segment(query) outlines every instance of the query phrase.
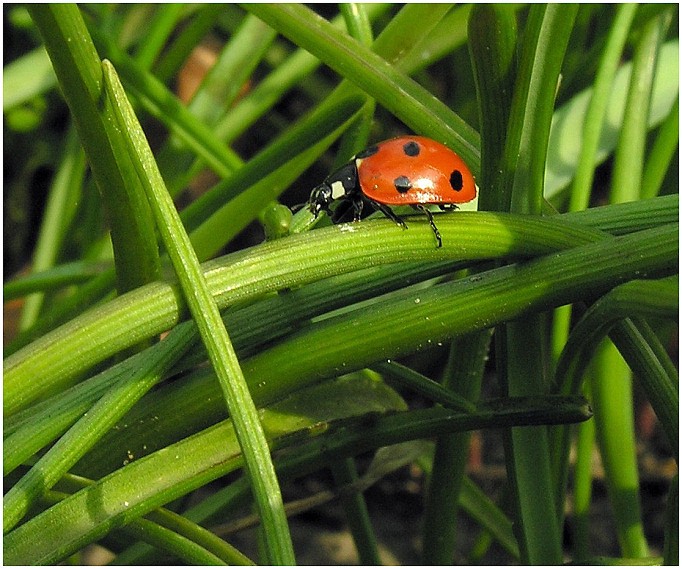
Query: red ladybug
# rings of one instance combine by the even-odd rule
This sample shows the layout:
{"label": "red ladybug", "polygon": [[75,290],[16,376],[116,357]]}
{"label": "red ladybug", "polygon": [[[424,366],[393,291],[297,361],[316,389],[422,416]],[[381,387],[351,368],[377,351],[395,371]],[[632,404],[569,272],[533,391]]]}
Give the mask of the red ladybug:
{"label": "red ladybug", "polygon": [[424,205],[434,204],[445,210],[456,209],[456,204],[472,201],[476,196],[476,187],[474,178],[464,161],[454,152],[442,144],[428,138],[419,136],[404,136],[381,142],[368,148],[356,155],[353,160],[331,175],[312,191],[308,204],[310,211],[317,215],[323,210],[331,216],[330,205],[337,200],[349,202],[353,209],[355,221],[359,220],[365,200],[402,227],[407,227],[403,220],[394,213],[390,207],[408,205],[425,213],[436,237],[438,247],[442,247],[442,240],[431,213]]}

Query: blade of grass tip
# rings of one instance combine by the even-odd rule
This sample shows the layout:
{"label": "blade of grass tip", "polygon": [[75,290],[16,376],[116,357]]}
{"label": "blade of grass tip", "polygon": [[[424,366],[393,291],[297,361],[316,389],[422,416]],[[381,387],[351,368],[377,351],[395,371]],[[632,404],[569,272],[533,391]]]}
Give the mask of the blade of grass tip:
{"label": "blade of grass tip", "polygon": [[[533,5],[530,10],[522,44],[505,152],[503,185],[511,199],[511,212],[541,214],[546,156],[557,82],[577,8],[573,5]],[[553,483],[548,433],[545,428],[520,428],[505,431],[504,439],[507,468],[512,481],[517,523],[515,527],[523,564],[557,564],[562,562],[562,539],[555,502],[556,489]],[[543,317],[534,313],[523,320],[507,324],[501,348],[503,381],[510,396],[547,394],[549,385],[544,373],[545,365],[543,349]]]}
{"label": "blade of grass tip", "polygon": [[[53,266],[57,259],[63,245],[70,224],[73,219],[83,186],[82,184],[85,173],[85,157],[73,125],[67,133],[62,161],[51,185],[32,261],[31,272],[35,273],[43,271]],[[34,324],[43,304],[45,294],[39,293],[26,298],[20,321],[20,330],[25,330]]]}
{"label": "blade of grass tip", "polygon": [[109,62],[103,61],[103,67],[106,90],[116,109],[116,118],[122,130],[129,135],[131,150],[137,158],[133,160],[141,179],[165,246],[178,277],[185,298],[196,323],[213,367],[220,382],[244,457],[246,470],[252,482],[254,496],[262,521],[267,547],[267,562],[274,564],[293,564],[295,560],[280,490],[264,432],[238,360],[189,239],[154,161],[151,151],[113,68]]}
{"label": "blade of grass tip", "polygon": [[99,58],[78,7],[74,4],[33,4],[27,7],[40,32],[58,78],[62,93],[68,104],[107,211],[115,255],[117,286],[122,293],[158,278],[160,266],[154,226],[149,207],[139,188],[140,183],[120,143],[120,138],[112,127],[113,119],[108,109],[101,110],[101,67]]}

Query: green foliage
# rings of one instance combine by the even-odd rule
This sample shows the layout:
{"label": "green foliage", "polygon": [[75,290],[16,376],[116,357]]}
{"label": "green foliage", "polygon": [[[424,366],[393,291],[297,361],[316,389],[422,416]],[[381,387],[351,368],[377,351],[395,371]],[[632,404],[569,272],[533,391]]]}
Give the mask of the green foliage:
{"label": "green foliage", "polygon": [[[610,554],[589,549],[587,517],[592,479],[588,460],[595,440],[600,446],[622,559],[677,563],[678,477],[671,479],[664,541],[656,551],[645,538],[635,451],[631,376],[656,413],[675,461],[679,442],[678,374],[670,357],[678,308],[678,70],[677,7],[670,5],[346,5],[313,10],[301,4],[205,5],[89,5],[9,7],[2,105],[6,120],[5,265],[5,300],[25,300],[4,360],[4,562],[25,565],[62,563],[91,543],[104,544],[120,563],[252,564],[215,526],[240,525],[246,507],[257,515],[261,564],[295,562],[287,519],[300,506],[286,499],[289,481],[329,470],[362,563],[377,564],[382,556],[364,491],[399,468],[417,463],[429,477],[425,498],[422,562],[485,561],[495,540],[507,555],[494,562],[552,564]],[[478,210],[436,215],[444,246],[437,249],[427,219],[411,216],[406,231],[384,218],[317,228],[307,208],[296,208],[320,180],[364,145],[409,131],[441,140],[466,159],[479,184]],[[500,502],[465,475],[471,430],[502,429],[508,478]],[[455,541],[463,510],[481,530],[470,551]],[[575,495],[575,546],[562,543],[567,494]],[[51,175],[43,208],[32,210],[46,171]],[[211,47],[215,61],[203,72],[190,65]],[[374,457],[367,469],[360,468],[359,455]],[[568,458],[576,448],[575,477]],[[188,79],[197,89],[185,96]]]}

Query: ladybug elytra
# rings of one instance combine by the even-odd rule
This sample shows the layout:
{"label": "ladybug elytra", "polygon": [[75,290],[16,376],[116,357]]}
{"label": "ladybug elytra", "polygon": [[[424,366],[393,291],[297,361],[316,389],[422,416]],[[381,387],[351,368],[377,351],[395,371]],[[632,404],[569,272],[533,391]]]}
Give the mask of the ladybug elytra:
{"label": "ladybug elytra", "polygon": [[442,239],[427,205],[436,205],[442,210],[456,209],[458,204],[472,201],[477,196],[474,178],[464,161],[454,152],[444,145],[428,138],[419,136],[404,136],[378,143],[357,154],[353,159],[330,176],[312,191],[308,204],[310,211],[317,216],[322,210],[331,216],[330,205],[337,201],[349,201],[354,213],[354,220],[359,220],[365,200],[403,228],[407,227],[405,223],[390,207],[408,205],[426,214],[437,241],[437,247],[442,247]]}

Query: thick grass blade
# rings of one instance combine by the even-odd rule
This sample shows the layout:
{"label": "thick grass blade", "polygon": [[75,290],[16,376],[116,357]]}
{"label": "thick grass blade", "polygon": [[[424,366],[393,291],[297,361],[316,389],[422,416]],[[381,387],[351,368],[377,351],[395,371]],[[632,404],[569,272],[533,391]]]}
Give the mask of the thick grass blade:
{"label": "thick grass blade", "polygon": [[111,64],[105,61],[103,65],[107,95],[112,99],[119,127],[130,135],[131,157],[136,167],[164,244],[179,280],[182,291],[224,393],[225,398],[245,460],[246,469],[252,481],[254,494],[265,530],[268,560],[272,564],[290,564],[294,562],[293,548],[278,483],[263,430],[254,404],[243,376],[239,362],[221,318],[215,301],[210,293],[198,260],[154,160],[147,142]]}
{"label": "thick grass blade", "polygon": [[[488,259],[507,256],[531,256],[550,252],[601,237],[599,232],[586,231],[578,226],[535,218],[482,212],[461,212],[456,215],[443,215],[438,223],[445,242],[441,250],[434,248],[428,222],[410,221],[409,231],[399,231],[392,222],[381,220],[375,222],[332,227],[268,243],[248,251],[206,264],[204,268],[209,278],[209,284],[221,307],[287,287],[295,287],[327,277],[377,265],[412,260],[417,255],[425,261]],[[169,329],[180,321],[182,306],[177,297],[177,289],[168,283],[157,282],[130,293],[80,316],[4,360],[4,402],[6,413],[10,414],[28,406],[32,401],[73,383],[76,377],[98,362],[144,339]],[[676,210],[676,199],[658,198],[669,204],[663,212],[665,219]],[[339,262],[332,264],[328,262],[330,252]],[[31,381],[36,374],[43,378],[41,382]],[[134,322],[132,329],[125,322]],[[64,353],[74,354],[66,359]]]}
{"label": "thick grass blade", "polygon": [[473,7],[469,20],[469,48],[475,74],[481,131],[481,173],[478,179],[478,185],[482,190],[479,199],[478,209],[484,211],[507,211],[510,202],[509,189],[502,183],[501,176],[503,159],[516,77],[516,52],[517,34],[515,12],[507,5],[478,4]]}
{"label": "thick grass blade", "polygon": [[[534,5],[530,9],[522,44],[505,150],[500,192],[510,200],[502,206],[507,210],[538,215],[542,210],[546,156],[557,82],[577,7],[573,5]],[[508,472],[511,479],[516,513],[516,533],[523,562],[533,564],[561,564],[561,532],[554,500],[555,494],[551,472],[551,452],[546,428],[521,428],[505,432],[505,454]],[[510,396],[548,393],[549,385],[544,373],[543,342],[544,332],[542,315],[535,313],[521,320],[507,324],[504,339],[499,342],[502,382]]]}
{"label": "thick grass blade", "polygon": [[[69,497],[5,536],[4,561],[10,564],[54,563],[116,527],[123,525],[182,495],[242,466],[244,462],[234,424],[229,420],[145,458],[132,462],[128,466]],[[404,402],[390,389],[374,382],[360,382],[356,381],[334,382],[310,390],[261,412],[262,418],[273,446],[304,442],[319,436],[336,420],[357,417],[361,420],[365,413],[379,415],[404,409]],[[37,530],[43,537],[37,545],[35,540]],[[575,417],[578,409],[574,406],[569,412]],[[54,524],[51,520],[60,519],[60,523]],[[83,502],[95,507],[84,507]]]}

